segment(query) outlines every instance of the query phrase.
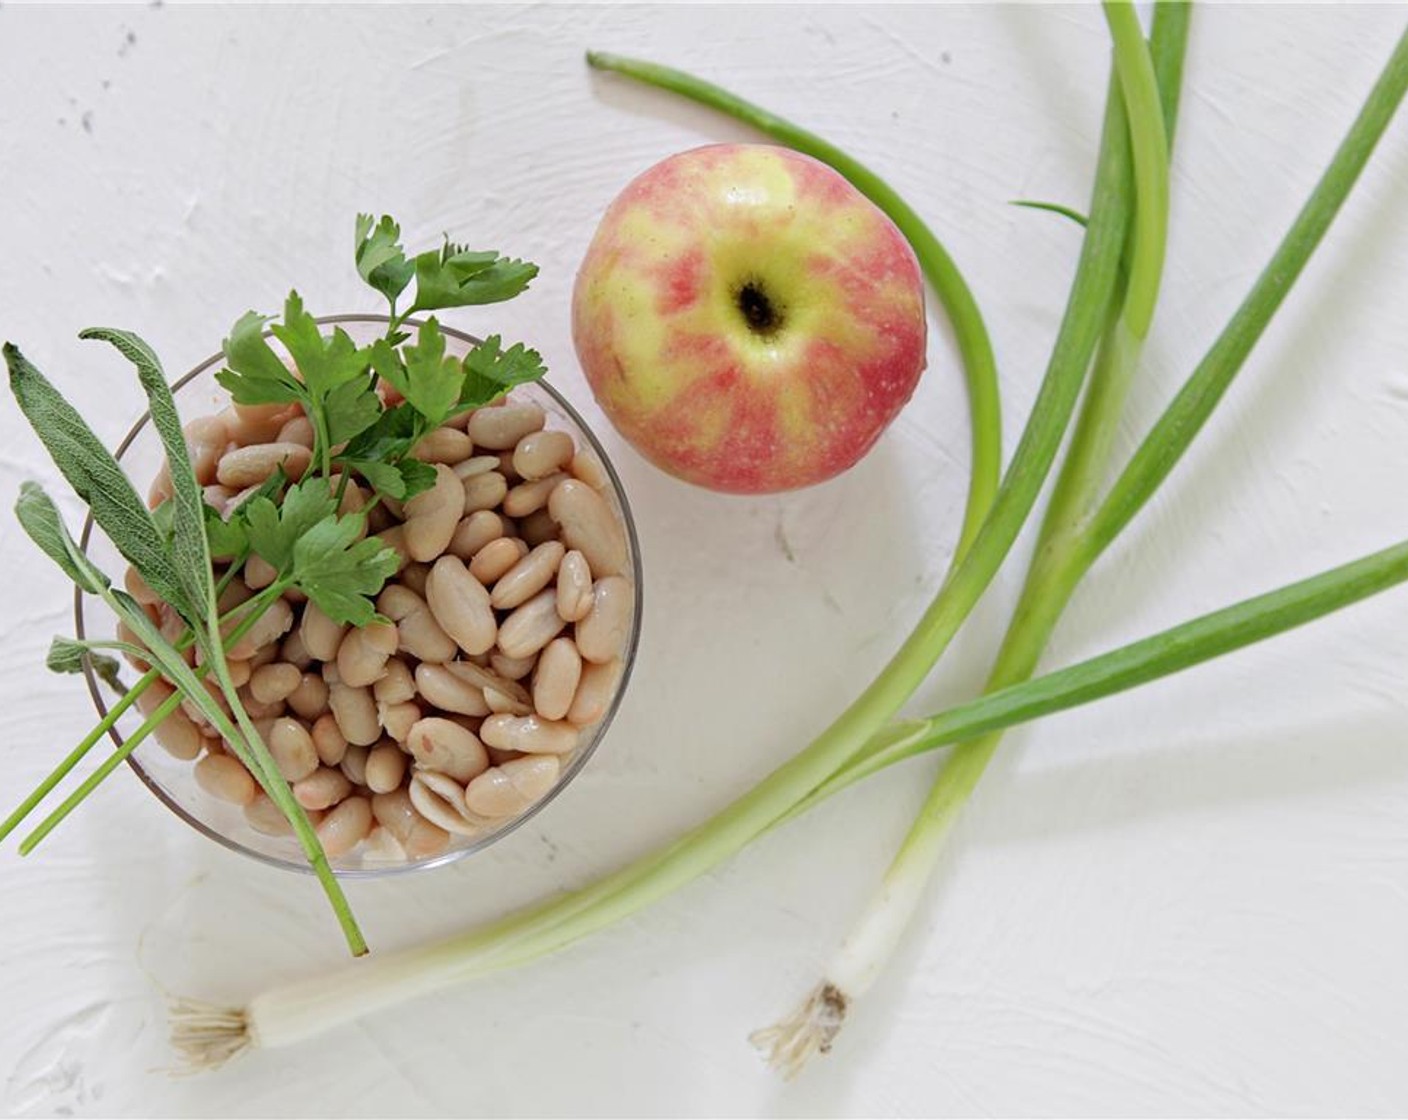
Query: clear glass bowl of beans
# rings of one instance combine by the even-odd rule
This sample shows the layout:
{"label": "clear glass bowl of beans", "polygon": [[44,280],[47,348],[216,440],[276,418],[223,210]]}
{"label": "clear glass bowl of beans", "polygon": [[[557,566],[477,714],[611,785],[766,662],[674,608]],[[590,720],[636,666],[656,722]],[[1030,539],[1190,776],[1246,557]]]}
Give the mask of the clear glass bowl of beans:
{"label": "clear glass bowl of beans", "polygon": [[[403,567],[377,598],[385,622],[356,630],[339,626],[292,594],[277,602],[229,653],[248,710],[312,820],[339,876],[375,875],[435,866],[483,849],[542,809],[585,766],[612,720],[630,675],[639,633],[641,572],[635,528],[619,479],[586,423],[550,385],[539,383],[517,387],[506,398],[427,435],[416,455],[436,465],[437,486],[402,506],[382,502],[369,512],[370,529],[402,553]],[[139,778],[173,812],[210,839],[269,864],[308,870],[287,822],[212,730],[180,709],[128,757]],[[208,502],[228,502],[274,460],[295,474],[312,438],[306,419],[269,408],[235,409],[215,379],[224,357],[216,354],[175,383],[176,398]],[[144,415],[117,450],[133,480],[153,479],[152,502],[160,500],[165,474],[157,435]],[[103,604],[78,596],[75,607],[78,636],[112,635],[115,623]],[[385,333],[384,316],[325,317],[362,345]],[[234,580],[221,606],[227,609],[272,579],[256,559]],[[110,733],[116,745],[169,693],[159,681]],[[82,544],[110,574],[126,567],[90,518]],[[128,583],[156,621],[179,632],[179,619],[143,587]],[[100,715],[106,714],[111,693],[89,672],[88,687]],[[477,340],[445,327],[451,355],[462,356]],[[370,496],[349,486],[344,509]]]}

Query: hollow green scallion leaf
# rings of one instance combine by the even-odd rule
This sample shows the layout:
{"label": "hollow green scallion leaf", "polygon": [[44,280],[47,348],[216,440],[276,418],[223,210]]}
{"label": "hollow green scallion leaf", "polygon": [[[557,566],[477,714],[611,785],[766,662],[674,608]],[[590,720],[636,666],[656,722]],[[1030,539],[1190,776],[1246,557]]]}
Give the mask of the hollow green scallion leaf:
{"label": "hollow green scallion leaf", "polygon": [[69,402],[11,343],[4,346],[13,395],[57,467],[92,512],[95,521],[158,596],[189,618],[191,607],[167,546],[150,513],[116,460]]}

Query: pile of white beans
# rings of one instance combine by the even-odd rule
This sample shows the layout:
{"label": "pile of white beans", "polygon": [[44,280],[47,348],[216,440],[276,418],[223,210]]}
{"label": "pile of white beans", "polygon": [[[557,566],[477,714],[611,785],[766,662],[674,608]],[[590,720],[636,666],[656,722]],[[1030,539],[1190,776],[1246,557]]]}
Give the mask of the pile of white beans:
{"label": "pile of white beans", "polygon": [[[245,707],[331,858],[346,856],[365,843],[379,861],[426,858],[449,848],[453,836],[482,836],[521,814],[556,786],[568,761],[606,713],[620,681],[635,604],[626,532],[607,493],[610,480],[599,461],[564,431],[547,429],[545,411],[533,402],[507,400],[457,418],[424,438],[414,452],[437,472],[434,487],[404,503],[377,502],[368,511],[369,529],[399,553],[402,566],[375,601],[385,621],[356,629],[336,623],[298,592],[288,592],[227,650],[231,672]],[[298,479],[309,468],[313,428],[295,406],[236,406],[186,425],[187,444],[208,502],[223,512],[280,468]],[[292,827],[196,707],[185,701],[156,729],[155,737],[172,756],[194,762],[194,780],[211,796],[241,806],[250,826],[268,835],[288,835]],[[253,556],[221,597],[223,614],[275,580],[271,566]],[[182,631],[181,619],[129,570],[127,587],[172,638]],[[138,707],[148,714],[173,693],[164,679],[143,694]],[[343,510],[367,507],[369,494],[349,480]],[[151,488],[153,506],[170,494],[164,473]]]}

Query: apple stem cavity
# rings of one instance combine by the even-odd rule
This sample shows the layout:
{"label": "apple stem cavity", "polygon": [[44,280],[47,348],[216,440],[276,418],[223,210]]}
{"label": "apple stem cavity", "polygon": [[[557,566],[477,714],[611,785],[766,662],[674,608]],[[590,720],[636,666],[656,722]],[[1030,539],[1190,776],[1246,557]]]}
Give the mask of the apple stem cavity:
{"label": "apple stem cavity", "polygon": [[777,335],[786,321],[785,310],[770,296],[762,282],[757,279],[749,279],[740,286],[735,297],[736,304],[750,330],[764,339],[771,339]]}

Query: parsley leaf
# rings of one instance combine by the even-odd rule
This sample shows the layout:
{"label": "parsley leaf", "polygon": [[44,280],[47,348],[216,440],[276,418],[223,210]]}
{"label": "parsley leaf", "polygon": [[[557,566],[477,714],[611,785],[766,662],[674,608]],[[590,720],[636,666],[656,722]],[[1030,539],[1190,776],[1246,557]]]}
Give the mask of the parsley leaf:
{"label": "parsley leaf", "polygon": [[488,404],[513,386],[540,379],[547,371],[539,353],[518,342],[503,352],[501,336],[494,335],[487,338],[467,354],[464,360],[465,376],[460,398],[454,411],[462,411]]}
{"label": "parsley leaf", "polygon": [[380,340],[372,347],[372,364],[378,375],[387,380],[424,419],[423,430],[428,431],[440,426],[451,414],[460,396],[464,373],[460,361],[445,356],[446,340],[433,316],[420,326],[416,345],[402,346],[399,352],[384,340]]}
{"label": "parsley leaf", "polygon": [[293,544],[293,569],[296,583],[332,620],[357,626],[367,625],[378,617],[371,599],[397,570],[399,563],[397,553],[376,537],[358,539],[365,527],[365,517],[358,512],[340,517],[335,515],[327,517],[302,534]]}
{"label": "parsley leaf", "polygon": [[393,308],[398,297],[408,284],[415,271],[415,264],[407,259],[400,243],[400,227],[389,215],[383,215],[379,222],[375,222],[371,214],[358,214],[356,221],[356,266],[364,281],[387,298]]}
{"label": "parsley leaf", "polygon": [[216,373],[217,382],[228,391],[236,402],[242,404],[284,403],[307,399],[305,389],[263,338],[263,328],[270,318],[251,311],[241,316],[222,345],[228,367]]}
{"label": "parsley leaf", "polygon": [[501,302],[518,296],[538,273],[538,267],[532,263],[500,256],[496,251],[471,251],[447,241],[439,251],[431,250],[415,256],[416,296],[410,312]]}
{"label": "parsley leaf", "polygon": [[252,549],[282,575],[287,575],[292,566],[296,544],[313,527],[329,517],[335,517],[337,504],[326,479],[316,479],[291,486],[278,506],[267,496],[255,497],[241,508],[248,526],[248,538]]}

